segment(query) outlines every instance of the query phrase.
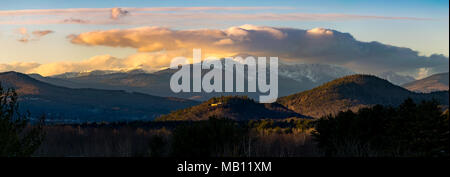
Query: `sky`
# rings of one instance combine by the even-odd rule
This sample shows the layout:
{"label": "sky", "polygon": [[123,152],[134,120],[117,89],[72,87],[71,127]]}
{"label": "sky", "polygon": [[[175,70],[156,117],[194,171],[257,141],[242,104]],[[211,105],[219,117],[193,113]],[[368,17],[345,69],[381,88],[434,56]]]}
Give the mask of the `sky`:
{"label": "sky", "polygon": [[[266,0],[252,1],[227,0],[157,1],[119,0],[102,1],[90,0],[67,1],[54,0],[2,0],[0,8],[0,70],[15,70],[29,73],[34,72],[45,75],[50,75],[68,71],[79,71],[99,69],[123,69],[141,67],[150,70],[166,67],[171,57],[178,55],[185,55],[194,48],[202,47],[206,53],[220,57],[241,53],[246,53],[282,56],[287,61],[337,64],[361,72],[375,73],[390,70],[418,77],[422,77],[437,72],[448,71],[449,41],[449,1],[433,0],[360,1],[352,0],[294,1],[286,0],[270,1]],[[312,31],[325,36],[311,38]],[[333,37],[326,37],[327,30]],[[245,32],[247,36],[243,36],[239,32]],[[269,44],[283,42],[275,46]],[[265,46],[259,43],[269,43]],[[393,49],[388,46],[398,47]]]}

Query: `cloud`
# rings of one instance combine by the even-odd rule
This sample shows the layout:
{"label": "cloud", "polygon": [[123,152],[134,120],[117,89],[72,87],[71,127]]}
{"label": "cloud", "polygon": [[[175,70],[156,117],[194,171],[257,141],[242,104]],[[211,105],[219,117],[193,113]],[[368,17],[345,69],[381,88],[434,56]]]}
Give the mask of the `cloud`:
{"label": "cloud", "polygon": [[315,28],[308,30],[305,32],[309,35],[315,35],[319,36],[328,35],[330,36],[333,35],[333,32],[330,30],[322,28]]}
{"label": "cloud", "polygon": [[428,74],[448,71],[449,58],[442,55],[420,56],[416,50],[388,45],[377,42],[362,42],[354,39],[352,35],[329,29],[317,28],[307,30],[288,28],[279,28],[249,25],[245,25],[237,27],[232,27],[225,30],[208,29],[192,30],[176,30],[160,27],[146,27],[118,30],[93,31],[71,36],[70,41],[75,44],[94,46],[127,47],[135,48],[140,52],[151,52],[164,51],[168,52],[179,50],[192,51],[192,48],[202,48],[203,52],[213,54],[218,57],[227,57],[234,54],[245,53],[260,56],[278,56],[282,60],[289,62],[318,63],[334,64],[343,66],[362,73],[377,73],[391,71],[418,75],[426,68]]}
{"label": "cloud", "polygon": [[29,40],[27,37],[23,37],[17,40],[20,42],[26,43],[30,41]]}
{"label": "cloud", "polygon": [[125,10],[121,8],[112,8],[111,11],[111,18],[116,20],[117,19],[122,16],[124,16],[130,13],[128,12],[130,11]]}
{"label": "cloud", "polygon": [[116,69],[120,68],[120,64],[119,59],[108,55],[103,55],[101,56],[95,56],[89,59],[77,62],[58,62],[52,63],[42,64],[37,67],[28,70],[26,73],[38,73],[45,76],[63,73],[66,72],[86,71],[98,69],[99,70],[103,70]]}
{"label": "cloud", "polygon": [[[441,55],[422,56],[410,49],[388,45],[377,42],[362,42],[354,39],[352,35],[329,29],[317,28],[306,30],[290,28],[278,28],[263,26],[243,25],[233,27],[223,30],[213,29],[177,30],[161,27],[145,27],[126,29],[102,30],[70,35],[68,37],[71,43],[79,45],[135,48],[137,53],[124,58],[119,58],[108,55],[96,56],[79,62],[60,62],[40,64],[36,63],[16,63],[0,65],[0,71],[13,70],[28,73],[38,73],[46,76],[68,72],[76,72],[96,70],[119,70],[142,69],[149,71],[154,71],[168,67],[171,59],[178,56],[192,57],[192,48],[201,48],[203,56],[227,57],[242,54],[258,56],[278,56],[283,62],[306,63],[317,63],[339,65],[360,73],[366,73],[377,74],[383,72],[392,71],[421,78],[432,74],[449,71],[449,60],[447,56]],[[51,33],[49,29],[32,32],[33,36],[44,36]],[[16,29],[17,33],[21,35],[28,35],[28,29]]]}
{"label": "cloud", "polygon": [[[0,24],[65,24],[69,23],[86,24],[104,24],[127,25],[146,25],[150,24],[159,25],[185,25],[188,23],[193,23],[200,20],[204,23],[214,23],[228,21],[265,21],[269,20],[274,21],[322,21],[374,19],[389,20],[434,20],[429,18],[389,16],[379,16],[359,14],[341,14],[301,13],[297,12],[293,13],[273,13],[261,12],[261,10],[278,10],[295,9],[290,7],[158,7],[150,8],[146,7],[140,8],[117,8],[87,8],[65,9],[51,9],[29,10],[6,10],[0,11]],[[129,20],[117,20],[126,15]]]}
{"label": "cloud", "polygon": [[421,79],[426,77],[429,76],[429,69],[427,68],[419,68],[418,72],[416,76],[418,79]]}
{"label": "cloud", "polygon": [[25,72],[35,68],[41,65],[39,63],[31,62],[12,62],[14,63],[6,64],[0,64],[0,71],[12,71]]}
{"label": "cloud", "polygon": [[19,28],[17,30],[18,33],[23,35],[27,34],[27,29],[23,27]]}
{"label": "cloud", "polygon": [[35,38],[31,38],[28,32],[27,28],[22,28],[24,27],[16,29],[16,31],[20,36],[21,37],[17,40],[20,42],[22,42],[26,43],[30,41],[36,41],[40,39],[42,37],[49,34],[55,32],[51,30],[36,30],[32,32],[32,33],[34,37]]}
{"label": "cloud", "polygon": [[[227,30],[202,29],[200,30],[172,30],[168,28],[160,27],[144,27],[121,30],[93,31],[69,36],[72,43],[92,46],[101,45],[115,47],[128,47],[137,48],[139,52],[151,52],[163,50],[170,50],[185,49],[200,48],[209,49],[210,52],[219,51],[217,52],[229,51],[246,43],[252,38],[259,38],[269,40],[281,40],[286,37],[286,34],[275,28],[254,26],[252,25],[244,25],[240,27],[233,27]],[[226,48],[218,47],[211,47],[211,44],[230,44],[233,43],[239,46],[231,45]]]}
{"label": "cloud", "polygon": [[41,30],[43,31],[39,30],[35,30],[37,31],[33,31],[32,34],[38,38],[42,37],[51,33],[54,33],[54,31],[50,30]]}
{"label": "cloud", "polygon": [[0,72],[9,71],[14,71],[26,73],[37,73],[46,76],[61,74],[67,72],[82,72],[96,70],[109,70],[124,71],[136,69],[142,69],[150,72],[159,70],[165,68],[170,65],[170,59],[177,56],[182,54],[175,51],[168,53],[163,52],[151,53],[137,53],[129,56],[125,58],[119,58],[108,55],[103,55],[95,56],[85,60],[72,62],[64,61],[66,62],[57,62],[42,64],[37,63],[33,62],[15,62],[7,64],[0,64]]}
{"label": "cloud", "polygon": [[216,42],[214,42],[214,45],[230,45],[234,43],[231,39],[222,39]]}
{"label": "cloud", "polygon": [[16,32],[20,35],[20,38],[18,40],[19,42],[23,42],[25,43],[29,41],[29,35],[27,31],[29,31],[26,28],[22,27],[17,29],[16,28]]}
{"label": "cloud", "polygon": [[90,21],[81,19],[73,18],[67,18],[69,19],[65,19],[61,22],[63,23],[70,24],[85,24],[90,23],[88,22]]}
{"label": "cloud", "polygon": [[37,9],[15,10],[0,10],[0,16],[13,16],[50,15],[78,14],[106,13],[111,13],[118,10],[130,12],[174,12],[197,11],[244,11],[251,10],[249,11],[256,10],[278,10],[295,9],[291,7],[269,7],[245,6],[223,7],[217,6],[215,7],[146,7],[138,8],[134,7],[128,8],[121,8],[117,7],[115,8],[81,8],[59,9]]}

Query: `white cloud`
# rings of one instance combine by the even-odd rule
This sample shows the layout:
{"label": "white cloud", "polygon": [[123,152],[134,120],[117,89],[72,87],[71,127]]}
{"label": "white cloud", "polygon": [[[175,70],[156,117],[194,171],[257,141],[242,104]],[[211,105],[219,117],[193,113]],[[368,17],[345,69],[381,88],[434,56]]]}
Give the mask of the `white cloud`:
{"label": "white cloud", "polygon": [[323,36],[329,36],[333,35],[333,32],[330,30],[322,28],[312,28],[314,29],[307,30],[307,34],[312,35],[318,36],[316,35]]}
{"label": "white cloud", "polygon": [[246,24],[246,25],[239,26],[241,27],[239,28],[249,31],[249,30],[254,31],[263,32],[271,35],[277,39],[282,39],[286,37],[286,34],[284,33],[280,30],[275,28],[262,26],[258,26]]}
{"label": "white cloud", "polygon": [[416,79],[421,79],[426,77],[430,75],[429,73],[430,69],[428,68],[420,68],[419,67],[418,72],[416,76]]}

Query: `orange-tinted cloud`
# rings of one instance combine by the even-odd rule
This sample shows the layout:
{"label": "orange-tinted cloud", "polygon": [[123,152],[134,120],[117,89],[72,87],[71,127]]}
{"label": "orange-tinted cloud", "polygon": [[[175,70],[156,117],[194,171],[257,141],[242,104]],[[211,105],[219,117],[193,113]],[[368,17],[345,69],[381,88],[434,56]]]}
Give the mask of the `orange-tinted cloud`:
{"label": "orange-tinted cloud", "polygon": [[352,35],[329,29],[317,28],[306,30],[290,28],[279,28],[263,26],[243,25],[228,28],[224,30],[212,29],[186,30],[176,30],[160,27],[146,27],[126,29],[119,29],[87,32],[68,36],[69,40],[74,44],[93,46],[101,46],[135,48],[138,53],[124,58],[118,58],[107,55],[93,57],[89,59],[77,62],[61,62],[42,64],[32,64],[28,65],[22,64],[3,65],[1,70],[17,69],[27,73],[35,72],[46,75],[60,74],[66,72],[74,72],[96,70],[119,70],[142,69],[149,71],[154,71],[168,66],[172,58],[179,56],[192,57],[192,48],[202,48],[203,59],[208,56],[227,57],[242,54],[258,56],[277,56],[283,61],[306,63],[317,63],[338,65],[346,67],[357,72],[374,74],[387,71],[393,71],[413,75],[420,77],[440,72],[448,72],[449,58],[442,55],[423,56],[408,48],[397,47],[376,42],[362,42],[354,39]]}
{"label": "orange-tinted cloud", "polygon": [[324,63],[344,66],[358,72],[371,73],[376,73],[388,71],[407,72],[417,72],[421,68],[426,68],[434,72],[443,72],[448,71],[448,58],[442,55],[420,56],[417,51],[406,48],[392,46],[374,42],[363,42],[355,40],[352,35],[329,29],[317,28],[307,30],[248,25],[243,25],[238,27],[232,27],[225,30],[210,29],[190,30],[176,30],[160,27],[146,27],[118,30],[93,31],[71,36],[71,42],[76,44],[96,46],[127,47],[135,48],[140,52],[149,52],[181,50],[190,51],[194,48],[201,48],[203,52],[213,54],[217,57],[227,57],[234,54],[244,53],[259,56],[276,56],[285,61],[309,63]]}
{"label": "orange-tinted cloud", "polygon": [[121,8],[112,8],[111,11],[111,18],[114,19],[118,19],[119,17],[124,16],[130,13],[128,12],[130,11],[125,10]]}
{"label": "orange-tinted cloud", "polygon": [[39,63],[31,62],[12,62],[14,63],[4,64],[0,64],[0,71],[12,71],[25,72],[35,68],[41,65]]}
{"label": "orange-tinted cloud", "polygon": [[156,53],[137,53],[129,56],[125,58],[119,58],[108,55],[95,56],[85,60],[72,62],[67,61],[61,62],[55,62],[43,64],[32,62],[15,62],[7,64],[0,64],[0,72],[9,71],[14,71],[26,73],[37,73],[46,76],[61,74],[67,72],[80,72],[96,70],[107,70],[124,71],[136,69],[142,69],[150,72],[159,70],[165,68],[170,65],[171,58],[181,55],[186,55],[179,52],[173,51],[175,52],[166,53],[162,52]]}
{"label": "orange-tinted cloud", "polygon": [[16,28],[16,32],[20,35],[20,38],[18,40],[19,42],[23,42],[25,43],[29,41],[29,37],[30,37],[28,33],[28,30],[26,28],[22,27],[17,29]]}
{"label": "orange-tinted cloud", "polygon": [[42,37],[49,34],[55,32],[51,30],[36,30],[31,33],[32,35],[33,33],[34,38],[30,38],[32,37],[28,34],[28,29],[23,27],[21,28],[16,29],[17,33],[21,36],[20,37],[18,40],[19,42],[23,42],[25,43],[31,41],[36,41],[40,39]]}
{"label": "orange-tinted cloud", "polygon": [[[246,42],[251,42],[251,38],[259,38],[269,40],[283,40],[287,35],[280,30],[275,28],[250,25],[244,25],[239,27],[233,27],[226,30],[205,29],[197,30],[172,30],[168,28],[158,27],[145,27],[121,30],[93,31],[69,36],[72,43],[86,45],[101,45],[115,47],[130,47],[135,48],[140,52],[151,52],[165,50],[173,50],[184,49],[201,48],[210,52],[223,52],[228,53],[240,47],[245,47]],[[227,44],[227,48],[223,46]]]}

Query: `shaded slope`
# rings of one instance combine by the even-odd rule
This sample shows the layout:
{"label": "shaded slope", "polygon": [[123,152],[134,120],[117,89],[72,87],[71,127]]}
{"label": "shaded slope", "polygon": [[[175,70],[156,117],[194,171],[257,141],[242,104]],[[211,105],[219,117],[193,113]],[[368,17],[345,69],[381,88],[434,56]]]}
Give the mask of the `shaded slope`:
{"label": "shaded slope", "polygon": [[227,118],[240,121],[243,120],[247,120],[269,118],[278,119],[292,117],[301,117],[306,118],[306,116],[301,115],[287,109],[281,105],[276,103],[270,104],[264,104],[258,103],[244,96],[226,96],[222,97],[213,98],[199,105],[184,109],[173,112],[156,119],[162,121],[173,121],[171,120],[185,121],[189,120],[190,121],[206,120],[212,116],[216,116],[222,118]]}
{"label": "shaded slope", "polygon": [[151,120],[160,115],[178,109],[183,108],[197,104],[197,102],[176,98],[166,98],[138,93],[134,93],[116,90],[80,89],[73,89],[51,85],[32,78],[24,74],[13,72],[8,72],[4,73],[0,73],[0,81],[4,87],[10,87],[15,88],[20,96],[20,104],[23,109],[27,109],[36,115],[45,113],[49,119],[61,119],[67,121],[117,121],[140,120]]}

